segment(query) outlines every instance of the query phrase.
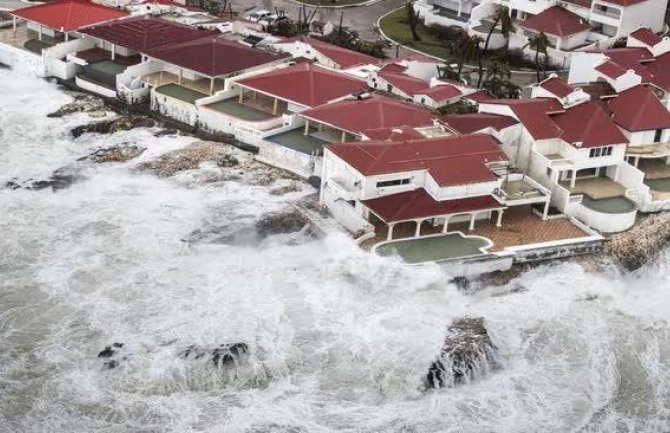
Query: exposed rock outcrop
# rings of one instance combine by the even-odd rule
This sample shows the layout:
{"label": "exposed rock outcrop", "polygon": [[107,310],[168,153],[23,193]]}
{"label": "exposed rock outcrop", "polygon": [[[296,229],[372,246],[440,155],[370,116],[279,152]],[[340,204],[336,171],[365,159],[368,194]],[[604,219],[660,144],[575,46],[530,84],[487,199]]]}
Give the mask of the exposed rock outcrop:
{"label": "exposed rock outcrop", "polygon": [[184,148],[173,151],[163,155],[157,159],[143,164],[139,169],[144,169],[153,170],[158,176],[165,177],[171,176],[182,171],[196,169],[204,162],[213,162],[219,167],[231,168],[240,165],[240,161],[235,154],[235,149],[231,146],[226,144],[211,142],[196,142]]}
{"label": "exposed rock outcrop", "polygon": [[140,127],[152,127],[156,125],[156,121],[149,117],[141,115],[124,115],[111,120],[107,120],[79,126],[72,129],[71,132],[72,136],[76,138],[86,133],[92,133],[111,134],[120,131],[129,130]]}
{"label": "exposed rock outcrop", "polygon": [[269,193],[272,195],[279,196],[298,191],[300,190],[300,185],[296,182],[292,182],[288,184],[289,185],[274,187],[275,188],[270,189]]}
{"label": "exposed rock outcrop", "polygon": [[30,179],[25,181],[11,180],[5,183],[5,187],[11,189],[20,189],[41,190],[50,188],[54,191],[65,189],[69,187],[82,178],[79,174],[79,170],[72,166],[67,166],[56,170],[48,178],[40,180]]}
{"label": "exposed rock outcrop", "polygon": [[496,360],[497,348],[491,340],[484,323],[484,318],[462,318],[455,321],[449,326],[442,351],[437,358],[430,366],[425,381],[426,387],[433,388],[450,387],[469,382],[483,376],[497,366]]}
{"label": "exposed rock outcrop", "polygon": [[661,213],[641,216],[634,227],[627,231],[612,235],[606,243],[604,249],[605,253],[610,255],[618,260],[624,267],[630,271],[636,270],[655,257],[658,251],[662,251],[670,240],[670,211]]}
{"label": "exposed rock outcrop", "polygon": [[249,349],[247,343],[225,343],[214,349],[209,349],[194,345],[190,346],[179,354],[181,358],[186,359],[191,358],[196,360],[205,357],[209,357],[216,367],[236,364],[242,356],[248,354]]}
{"label": "exposed rock outcrop", "polygon": [[125,162],[138,157],[147,149],[131,142],[126,142],[104,148],[98,149],[89,155],[78,160],[89,160],[97,163],[114,162]]}
{"label": "exposed rock outcrop", "polygon": [[73,95],[74,101],[63,106],[54,112],[47,115],[47,117],[62,117],[69,114],[80,112],[90,113],[97,112],[104,112],[105,107],[105,103],[103,99],[92,95],[78,93]]}
{"label": "exposed rock outcrop", "polygon": [[264,237],[277,234],[298,232],[308,225],[308,221],[297,209],[287,209],[280,211],[267,213],[262,216],[261,219],[256,222],[256,228],[259,236]]}

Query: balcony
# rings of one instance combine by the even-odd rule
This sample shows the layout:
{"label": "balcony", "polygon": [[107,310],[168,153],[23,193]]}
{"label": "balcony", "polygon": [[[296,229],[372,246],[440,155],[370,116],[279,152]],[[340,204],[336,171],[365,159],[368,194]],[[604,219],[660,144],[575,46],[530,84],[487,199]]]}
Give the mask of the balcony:
{"label": "balcony", "polygon": [[339,178],[330,178],[327,182],[326,186],[330,188],[337,196],[347,201],[354,200],[360,198],[361,194],[360,186],[356,186]]}

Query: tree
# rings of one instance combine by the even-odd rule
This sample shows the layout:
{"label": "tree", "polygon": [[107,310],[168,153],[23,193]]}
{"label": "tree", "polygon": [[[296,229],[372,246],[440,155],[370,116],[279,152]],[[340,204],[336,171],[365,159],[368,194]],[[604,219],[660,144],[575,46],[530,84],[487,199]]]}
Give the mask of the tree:
{"label": "tree", "polygon": [[421,41],[421,38],[417,31],[417,28],[420,23],[420,15],[414,8],[414,0],[407,0],[405,4],[405,8],[407,15],[407,21],[414,41]]}
{"label": "tree", "polygon": [[479,59],[478,78],[477,87],[480,87],[483,80],[483,58],[485,58],[488,52],[490,41],[494,32],[498,29],[507,42],[510,34],[514,29],[510,14],[509,8],[506,6],[496,5],[495,13],[492,15],[493,20],[484,43],[483,52]]}
{"label": "tree", "polygon": [[550,45],[549,40],[544,32],[540,32],[539,34],[529,39],[529,41],[524,48],[527,47],[535,51],[535,55],[534,60],[536,71],[538,84],[541,80],[540,67],[539,59],[540,54],[543,54],[545,59],[545,67],[548,62],[548,55],[547,50]]}
{"label": "tree", "polygon": [[511,72],[508,64],[497,60],[489,60],[486,65],[485,79],[484,79],[482,88],[498,98],[511,98],[515,99],[519,97],[520,88],[511,82]]}
{"label": "tree", "polygon": [[451,45],[451,53],[455,60],[457,65],[457,76],[460,77],[462,72],[463,67],[466,61],[475,57],[480,54],[479,45],[482,40],[479,36],[470,36],[463,31],[455,43]]}

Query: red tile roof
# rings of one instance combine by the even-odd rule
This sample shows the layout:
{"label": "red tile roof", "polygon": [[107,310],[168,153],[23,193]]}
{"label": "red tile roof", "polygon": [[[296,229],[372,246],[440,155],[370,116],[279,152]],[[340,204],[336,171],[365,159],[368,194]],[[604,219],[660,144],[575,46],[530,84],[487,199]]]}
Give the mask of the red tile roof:
{"label": "red tile roof", "polygon": [[555,77],[551,77],[539,83],[539,86],[546,90],[554,95],[558,96],[559,98],[563,98],[571,94],[574,90],[564,81],[559,78]]}
{"label": "red tile roof", "polygon": [[387,223],[396,222],[447,215],[504,208],[492,195],[478,196],[453,200],[437,201],[422,188],[415,190],[362,201],[365,206]]}
{"label": "red tile roof", "polygon": [[496,97],[487,90],[479,90],[475,92],[468,94],[464,96],[465,98],[473,101],[478,103],[481,102],[496,99]]}
{"label": "red tile roof", "polygon": [[521,27],[539,32],[543,32],[547,34],[559,36],[568,36],[591,29],[589,23],[579,16],[559,6],[553,6],[526,20],[519,23]]}
{"label": "red tile roof", "polygon": [[413,128],[408,126],[403,126],[395,128],[387,128],[369,129],[365,131],[365,134],[368,139],[375,141],[401,141],[425,138],[424,136]]}
{"label": "red tile roof", "polygon": [[536,140],[560,137],[561,132],[560,128],[551,120],[547,113],[564,111],[562,106],[555,98],[537,98],[533,99],[506,99],[487,101],[487,103],[494,104],[508,105],[519,120]]}
{"label": "red tile roof", "polygon": [[117,19],[127,16],[127,12],[117,9],[108,7],[91,2],[87,0],[57,0],[52,2],[24,8],[10,12],[17,17],[41,24],[47,27],[58,31],[69,32],[74,31],[86,26]]}
{"label": "red tile roof", "polygon": [[152,50],[147,53],[151,57],[212,77],[223,75],[256,67],[283,59],[288,59],[290,55],[283,53],[277,53],[251,48],[236,42],[213,37],[208,37],[200,39],[174,44]]}
{"label": "red tile roof", "polygon": [[347,96],[367,89],[367,83],[359,79],[310,63],[302,63],[240,80],[237,84],[295,103],[309,107],[316,107],[327,103],[335,99]]}
{"label": "red tile roof", "polygon": [[430,111],[416,105],[380,95],[375,95],[362,99],[348,99],[325,105],[302,112],[301,116],[344,130],[354,133],[364,133],[369,130],[383,128],[394,128],[403,126],[418,127],[433,125],[433,117]]}
{"label": "red tile roof", "polygon": [[450,84],[440,84],[433,87],[417,93],[419,94],[428,96],[438,102],[445,101],[462,95],[462,93],[457,87]]}
{"label": "red tile roof", "polygon": [[297,36],[280,41],[278,44],[293,43],[297,41],[311,45],[313,49],[317,51],[332,61],[342,69],[346,69],[358,66],[372,64],[378,64],[381,60],[377,58],[328,43],[314,38],[303,36]]}
{"label": "red tile roof", "polygon": [[610,114],[613,121],[628,131],[635,131],[650,130],[670,128],[670,113],[654,94],[651,90],[643,86],[636,86],[606,100],[605,105]]}
{"label": "red tile roof", "polygon": [[519,123],[516,119],[507,116],[483,113],[471,113],[473,114],[451,115],[445,115],[439,118],[444,123],[451,129],[461,134],[468,134],[480,131],[486,128],[492,128],[498,131]]}
{"label": "red tile roof", "polygon": [[565,109],[554,98],[537,98],[524,100],[503,100],[489,101],[489,103],[508,105],[524,126],[536,140],[555,138],[559,138],[576,147],[594,147],[627,143],[626,139],[601,106],[597,102],[591,101],[584,102]]}
{"label": "red tile roof", "polygon": [[438,137],[396,142],[374,142],[370,141],[330,144],[327,148],[365,176],[422,170],[426,170],[439,185],[455,185],[491,181],[498,177],[487,167],[485,163],[508,161],[497,140],[489,135],[483,134],[473,134],[475,135]]}
{"label": "red tile roof", "polygon": [[82,33],[95,37],[140,53],[147,53],[158,48],[219,34],[215,31],[206,31],[198,30],[192,27],[146,15],[113,22],[83,29]]}
{"label": "red tile roof", "polygon": [[628,71],[624,69],[619,65],[611,61],[607,61],[595,67],[595,69],[603,74],[609,78],[616,79],[625,74]]}
{"label": "red tile roof", "polygon": [[377,73],[377,76],[386,81],[410,97],[411,97],[423,90],[429,89],[429,84],[427,81],[417,78],[408,75],[400,72],[389,72],[383,70]]}
{"label": "red tile roof", "polygon": [[652,47],[661,42],[662,38],[658,35],[653,32],[649,29],[644,27],[636,30],[629,34],[629,36],[643,43],[648,46]]}
{"label": "red tile roof", "polygon": [[627,143],[627,139],[612,121],[607,114],[599,104],[593,101],[589,101],[577,105],[567,110],[563,113],[552,115],[551,119],[561,130],[560,138],[576,147],[581,148],[597,147]]}

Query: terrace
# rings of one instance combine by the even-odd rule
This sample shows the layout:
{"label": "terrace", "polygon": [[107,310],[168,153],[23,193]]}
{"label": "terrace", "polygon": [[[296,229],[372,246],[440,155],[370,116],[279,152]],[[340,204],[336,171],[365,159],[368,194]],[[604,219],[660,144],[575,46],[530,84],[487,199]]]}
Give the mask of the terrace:
{"label": "terrace", "polygon": [[225,81],[221,79],[215,78],[213,80],[209,78],[201,78],[193,80],[165,71],[155,73],[141,77],[143,81],[150,86],[157,88],[163,86],[171,84],[179,86],[204,95],[203,97],[211,95],[225,88]]}
{"label": "terrace", "polygon": [[17,48],[24,49],[37,54],[41,54],[42,50],[53,46],[65,40],[62,34],[58,37],[54,38],[44,35],[40,36],[37,32],[28,29],[27,25],[24,23],[18,23],[17,26],[16,31],[11,27],[0,29],[0,42]]}
{"label": "terrace", "polygon": [[207,97],[208,95],[178,84],[172,83],[161,85],[155,88],[155,91],[162,94],[182,101],[191,104],[195,104],[195,101],[202,98]]}
{"label": "terrace", "polygon": [[374,248],[374,252],[381,256],[391,256],[396,255],[400,256],[405,263],[414,264],[447,260],[486,254],[487,248],[491,246],[491,240],[477,236],[467,236],[460,233],[450,233],[429,236],[413,239],[399,240],[382,243],[378,245]]}
{"label": "terrace", "polygon": [[111,90],[116,90],[116,77],[125,71],[127,67],[137,64],[141,62],[140,56],[132,56],[126,57],[118,55],[114,56],[109,52],[95,47],[94,49],[78,52],[67,57],[80,60],[76,62],[84,65],[81,71],[76,77]]}
{"label": "terrace", "polygon": [[266,138],[265,140],[299,152],[311,155],[316,154],[321,155],[323,150],[323,146],[331,141],[324,140],[322,135],[320,135],[318,130],[310,130],[307,135],[302,127],[292,130],[280,133]]}
{"label": "terrace", "polygon": [[[519,247],[535,244],[574,240],[592,235],[578,227],[567,218],[559,218],[543,220],[532,212],[530,206],[509,207],[505,212],[505,222],[501,227],[497,227],[495,218],[484,220],[478,220],[474,229],[470,230],[467,222],[449,224],[449,234],[456,232],[464,233],[468,236],[475,236],[489,240],[493,243],[486,251],[490,253],[499,252],[511,247]],[[415,245],[430,248],[432,256],[436,241],[427,244],[415,243],[423,238],[414,238],[416,223],[408,222],[395,225],[393,232],[394,240],[401,239],[411,242]],[[368,250],[380,242],[383,244],[387,239],[387,224],[375,219],[372,223],[375,227],[376,236],[361,245]],[[451,252],[445,251],[441,253],[444,259],[471,255],[472,248],[459,244],[456,250]],[[442,225],[434,226],[427,221],[422,224],[421,234],[434,235],[441,233]],[[440,248],[449,248],[449,241],[440,242]]]}
{"label": "terrace", "polygon": [[609,178],[605,177],[593,177],[595,178],[577,179],[573,188],[570,187],[570,181],[564,181],[560,182],[560,185],[569,191],[571,195],[578,195],[582,194],[588,196],[592,199],[597,200],[616,197],[621,197],[625,195],[626,190],[623,186]]}

